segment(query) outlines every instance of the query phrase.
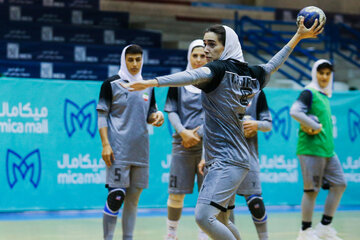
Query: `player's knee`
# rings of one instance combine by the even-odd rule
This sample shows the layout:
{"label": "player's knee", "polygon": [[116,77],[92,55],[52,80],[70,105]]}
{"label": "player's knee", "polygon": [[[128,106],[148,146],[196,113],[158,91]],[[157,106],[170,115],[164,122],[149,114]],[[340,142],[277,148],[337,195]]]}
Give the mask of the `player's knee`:
{"label": "player's knee", "polygon": [[216,218],[216,217],[211,215],[207,208],[208,206],[209,205],[201,204],[197,204],[195,210],[195,220],[199,227],[203,229],[205,228],[206,229]]}
{"label": "player's knee", "polygon": [[117,216],[122,205],[124,201],[125,197],[125,191],[124,189],[116,188],[118,189],[114,189],[109,192],[108,195],[104,210],[104,213],[109,215],[116,216]]}
{"label": "player's knee", "polygon": [[308,199],[312,199],[312,200],[316,199],[319,192],[316,190],[312,189],[310,190],[304,190],[304,194]]}
{"label": "player's knee", "polygon": [[185,194],[170,194],[167,202],[168,207],[177,208],[182,208],[183,206]]}
{"label": "player's knee", "polygon": [[267,218],[267,216],[265,206],[262,197],[259,195],[251,195],[245,200],[247,200],[247,204],[250,211],[251,212],[254,223],[262,223],[266,222]]}
{"label": "player's knee", "polygon": [[346,182],[342,184],[339,184],[331,186],[330,185],[330,189],[329,187],[330,191],[333,189],[334,189],[338,192],[339,192],[343,193],[345,190],[347,186],[347,183]]}

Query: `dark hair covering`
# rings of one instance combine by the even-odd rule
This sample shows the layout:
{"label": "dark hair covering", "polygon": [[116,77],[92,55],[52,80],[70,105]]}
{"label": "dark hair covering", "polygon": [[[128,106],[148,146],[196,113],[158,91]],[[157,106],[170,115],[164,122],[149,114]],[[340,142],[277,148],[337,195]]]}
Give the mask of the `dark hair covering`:
{"label": "dark hair covering", "polygon": [[325,69],[330,69],[331,72],[334,72],[334,66],[331,64],[327,62],[325,62],[321,64],[317,67],[317,71],[319,71]]}
{"label": "dark hair covering", "polygon": [[218,40],[222,43],[223,46],[225,46],[226,36],[226,32],[224,27],[222,26],[224,25],[216,24],[211,26],[205,30],[205,33],[209,32],[213,32],[214,33],[218,36]]}
{"label": "dark hair covering", "polygon": [[128,54],[143,54],[143,50],[139,45],[133,44],[134,45],[130,45],[127,49],[126,48],[125,55]]}

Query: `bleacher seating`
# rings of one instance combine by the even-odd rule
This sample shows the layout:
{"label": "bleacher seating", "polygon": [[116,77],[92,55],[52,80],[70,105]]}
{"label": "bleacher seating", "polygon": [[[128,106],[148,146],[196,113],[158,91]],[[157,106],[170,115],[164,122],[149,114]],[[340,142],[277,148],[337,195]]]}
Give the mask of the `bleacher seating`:
{"label": "bleacher seating", "polygon": [[[101,0],[97,1],[87,0],[0,0],[0,22],[8,27],[0,29],[0,50],[1,72],[13,76],[46,76],[59,79],[75,77],[77,79],[102,80],[117,71],[122,48],[131,43],[136,43],[144,47],[144,75],[152,76],[164,74],[184,69],[186,65],[186,50],[192,40],[202,37],[204,29],[215,23],[226,24],[234,28],[244,15],[253,26],[246,25],[239,33],[247,59],[251,59],[250,63],[261,63],[267,60],[289,39],[296,28],[293,19],[296,10],[291,10],[291,22],[275,21],[281,12],[272,7],[259,7],[255,1],[249,0],[242,5],[236,0]],[[348,37],[353,31],[343,27],[340,31],[347,31],[347,34],[340,34],[343,38],[336,40],[342,43],[337,46],[338,52],[333,56],[329,56],[330,42],[325,38],[303,42],[293,55],[295,59],[290,59],[274,77],[281,78],[295,79],[299,84],[309,77],[310,64],[318,58],[332,58],[336,65],[336,79],[341,81],[360,79],[359,73],[347,65],[359,65],[359,40],[353,41]],[[280,86],[290,85],[279,81]]]}
{"label": "bleacher seating", "polygon": [[[134,1],[124,0],[100,0],[100,9],[105,10],[122,11],[126,11],[130,13],[130,26],[139,29],[152,29],[157,30],[163,33],[162,39],[164,48],[173,48],[186,49],[191,41],[202,36],[204,30],[209,26],[216,23],[220,24],[223,23],[233,27],[234,16],[235,12],[241,15],[248,15],[257,19],[274,19],[274,11],[265,11],[254,8],[250,10],[247,8],[216,8],[210,5],[200,6],[194,5],[195,1],[189,0],[176,0],[172,1],[164,0],[153,1],[141,0]],[[227,1],[224,3],[233,3],[236,1]]]}
{"label": "bleacher seating", "polygon": [[[360,45],[360,37],[357,36],[357,31],[351,28],[348,31],[354,34],[355,38],[348,37],[342,34],[334,34],[333,31],[344,25],[342,24],[336,24],[329,21],[326,25],[325,32],[316,39],[303,40],[295,49],[288,59],[277,73],[282,78],[292,79],[300,85],[303,85],[303,81],[307,79],[311,79],[310,73],[312,65],[315,61],[321,58],[330,59],[335,65],[335,80],[341,82],[347,82],[350,77],[355,77],[349,75],[354,69],[358,69],[360,65],[359,58],[360,54],[354,50],[348,50]],[[245,52],[253,56],[262,62],[265,62],[285,45],[296,31],[296,26],[294,21],[290,22],[272,20],[262,20],[252,19],[248,17],[242,17],[237,20],[236,29]],[[360,79],[360,74],[357,72],[357,79]],[[339,85],[339,90],[344,88]],[[342,45],[346,42],[346,46]]]}

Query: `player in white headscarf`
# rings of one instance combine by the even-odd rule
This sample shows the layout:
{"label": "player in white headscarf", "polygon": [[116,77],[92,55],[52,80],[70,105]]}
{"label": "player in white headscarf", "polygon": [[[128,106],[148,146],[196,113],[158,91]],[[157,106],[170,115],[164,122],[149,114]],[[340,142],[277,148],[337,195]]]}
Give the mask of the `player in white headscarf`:
{"label": "player in white headscarf", "polygon": [[[201,102],[201,90],[192,85],[188,85],[183,87],[169,89],[164,110],[168,113],[168,117],[172,125],[176,131],[173,135],[172,159],[170,168],[169,185],[169,197],[167,202],[168,208],[167,231],[166,240],[176,240],[177,228],[181,216],[185,194],[189,194],[193,192],[195,177],[196,176],[199,191],[204,177],[197,171],[197,165],[201,160],[202,152],[203,120],[203,110]],[[206,64],[203,40],[198,39],[193,41],[188,48],[188,62],[186,70],[191,70],[199,68]],[[207,239],[206,234],[201,231],[199,233],[199,240]]]}
{"label": "player in white headscarf", "polygon": [[312,28],[308,29],[302,24],[305,19],[301,19],[297,32],[287,44],[266,64],[251,66],[244,62],[237,34],[229,27],[218,25],[212,26],[206,30],[204,36],[205,52],[208,63],[204,67],[157,78],[153,80],[131,83],[126,85],[132,92],[156,86],[160,87],[165,86],[177,87],[194,84],[202,90],[202,102],[205,114],[204,133],[203,137],[206,163],[205,170],[207,172],[200,190],[195,212],[196,223],[213,239],[220,240],[240,240],[240,235],[235,226],[229,219],[229,209],[234,209],[234,200],[236,191],[249,170],[249,152],[242,126],[246,108],[252,97],[261,89],[265,87],[270,78],[270,75],[280,67],[301,39],[314,38],[323,31],[323,23],[318,26],[316,20]]}
{"label": "player in white headscarf", "polygon": [[[290,112],[291,116],[301,124],[297,148],[297,154],[300,160],[303,178],[304,188],[304,192],[302,200],[302,226],[297,239],[302,240],[314,239],[312,240],[327,239],[340,240],[335,231],[331,226],[331,222],[346,186],[344,174],[339,160],[334,151],[333,128],[329,99],[332,95],[333,77],[333,66],[329,61],[322,59],[314,63],[312,70],[312,80],[310,84],[306,86],[295,103],[293,105]],[[324,212],[321,222],[316,226],[315,230],[311,227],[312,223],[312,216],[316,199],[321,186],[326,189],[330,189],[326,200]]]}
{"label": "player in white headscarf", "polygon": [[142,48],[137,45],[129,45],[122,50],[121,61],[121,66],[118,75],[113,76],[103,82],[100,93],[99,102],[97,106],[98,116],[98,126],[101,138],[103,148],[102,153],[102,157],[106,164],[106,186],[109,192],[104,209],[103,220],[104,240],[112,240],[114,234],[118,213],[124,201],[124,206],[122,214],[122,218],[123,240],[132,240],[136,217],[138,201],[143,188],[148,188],[149,164],[149,139],[147,127],[147,123],[157,126],[161,126],[164,120],[163,115],[160,111],[157,111],[154,90],[150,88],[139,92],[130,92],[121,86],[121,83],[127,83],[142,80],[141,72],[143,63],[142,58]]}

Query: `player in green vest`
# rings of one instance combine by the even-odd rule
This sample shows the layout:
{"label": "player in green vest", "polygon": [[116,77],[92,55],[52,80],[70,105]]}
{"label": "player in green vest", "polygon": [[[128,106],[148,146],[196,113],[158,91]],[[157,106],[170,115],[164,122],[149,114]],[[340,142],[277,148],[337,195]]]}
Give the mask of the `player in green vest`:
{"label": "player in green vest", "polygon": [[[343,171],[339,160],[334,151],[333,129],[332,118],[329,100],[332,94],[333,76],[333,67],[329,61],[322,59],[314,63],[312,70],[312,81],[301,93],[299,97],[292,107],[290,113],[293,118],[300,123],[299,136],[297,147],[297,154],[299,158],[302,172],[304,187],[304,192],[301,205],[302,211],[302,226],[297,240],[341,240],[334,229],[331,225],[332,219],[345,189],[346,183]],[[312,222],[312,216],[316,198],[321,187],[329,190],[324,209],[324,213],[321,221],[314,230],[311,226]]]}

